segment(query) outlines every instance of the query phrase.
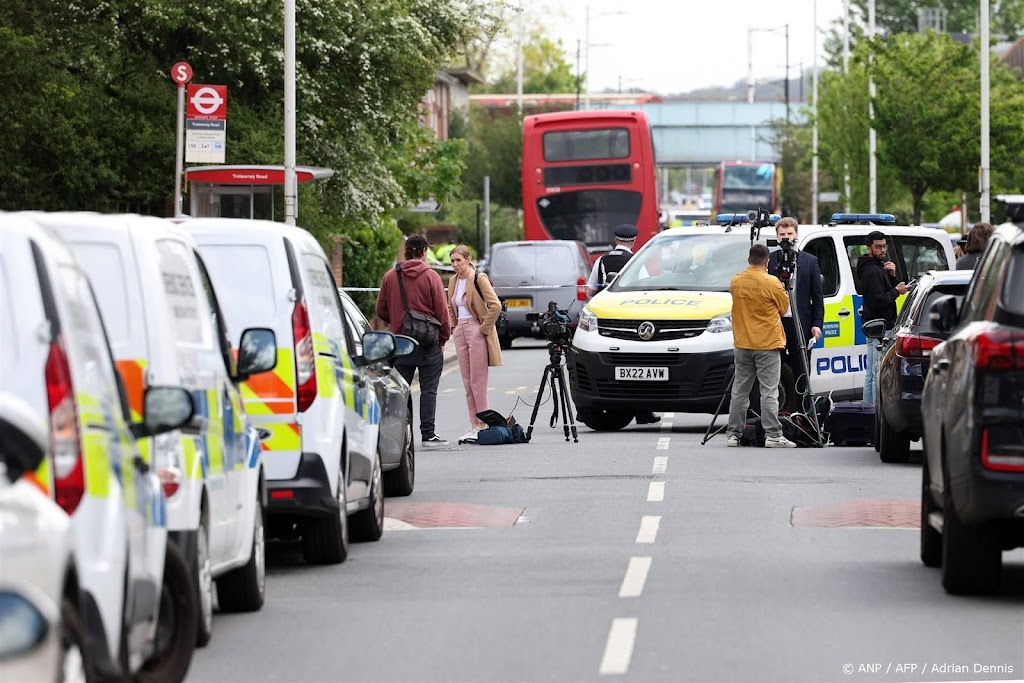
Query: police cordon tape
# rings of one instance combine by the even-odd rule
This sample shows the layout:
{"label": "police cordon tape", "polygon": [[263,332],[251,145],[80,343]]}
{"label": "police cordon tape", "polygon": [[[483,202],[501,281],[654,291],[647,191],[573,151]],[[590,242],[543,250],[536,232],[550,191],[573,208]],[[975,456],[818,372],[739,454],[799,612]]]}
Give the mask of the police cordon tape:
{"label": "police cordon tape", "polygon": [[[587,287],[587,284],[577,285],[540,285],[508,286],[494,286],[495,291],[504,290],[548,290],[562,288],[572,288]],[[380,292],[380,287],[340,287],[338,291],[353,292]],[[600,285],[594,285],[591,289],[600,289],[604,287]]]}

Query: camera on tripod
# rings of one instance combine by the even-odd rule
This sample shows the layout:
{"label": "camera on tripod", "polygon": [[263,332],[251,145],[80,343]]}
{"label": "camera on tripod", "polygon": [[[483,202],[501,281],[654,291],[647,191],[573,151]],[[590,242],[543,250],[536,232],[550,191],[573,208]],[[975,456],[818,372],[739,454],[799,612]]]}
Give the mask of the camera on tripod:
{"label": "camera on tripod", "polygon": [[556,301],[550,301],[545,312],[540,314],[534,313],[526,315],[527,321],[534,321],[539,323],[540,329],[548,343],[561,346],[569,346],[572,341],[572,333],[569,327],[571,319],[567,310],[558,308]]}
{"label": "camera on tripod", "polygon": [[776,277],[784,283],[788,283],[792,277],[795,267],[797,258],[793,241],[787,238],[777,240],[780,251],[775,272]]}

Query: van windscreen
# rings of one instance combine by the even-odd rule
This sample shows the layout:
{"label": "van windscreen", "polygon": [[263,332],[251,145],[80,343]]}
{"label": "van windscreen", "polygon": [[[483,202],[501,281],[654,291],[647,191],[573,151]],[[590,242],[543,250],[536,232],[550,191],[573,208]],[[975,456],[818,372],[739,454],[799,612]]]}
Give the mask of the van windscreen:
{"label": "van windscreen", "polygon": [[499,250],[493,257],[490,271],[493,276],[499,278],[520,278],[524,280],[531,280],[531,284],[542,285],[576,284],[577,272],[572,249],[563,244],[527,244],[523,245],[510,245]]}
{"label": "van windscreen", "polygon": [[267,321],[275,318],[277,302],[274,293],[274,279],[269,254],[263,245],[200,245],[200,252],[213,285],[233,343],[237,343],[238,336],[244,329],[254,326],[257,321]]}

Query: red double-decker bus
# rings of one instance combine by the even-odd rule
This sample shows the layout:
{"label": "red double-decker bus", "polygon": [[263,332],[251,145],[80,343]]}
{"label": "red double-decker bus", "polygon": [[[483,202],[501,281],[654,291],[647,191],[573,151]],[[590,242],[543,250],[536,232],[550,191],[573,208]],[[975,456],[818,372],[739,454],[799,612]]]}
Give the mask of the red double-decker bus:
{"label": "red double-decker bus", "polygon": [[742,213],[760,208],[776,214],[779,208],[779,171],[774,163],[754,161],[722,161],[716,169],[713,180],[712,220],[719,213]]}
{"label": "red double-decker bus", "polygon": [[647,115],[641,111],[598,110],[548,113],[525,117],[523,126],[522,187],[525,239],[566,239],[583,241],[594,258],[614,246],[614,228],[628,222],[639,228],[634,250],[660,231],[654,150]]}

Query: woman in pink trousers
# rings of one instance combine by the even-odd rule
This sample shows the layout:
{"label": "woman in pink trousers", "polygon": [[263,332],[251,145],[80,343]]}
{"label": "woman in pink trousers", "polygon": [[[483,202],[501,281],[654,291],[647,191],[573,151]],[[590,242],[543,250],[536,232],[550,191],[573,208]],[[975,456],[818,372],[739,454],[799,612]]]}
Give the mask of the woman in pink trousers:
{"label": "woman in pink trousers", "polygon": [[460,442],[475,442],[478,431],[486,427],[476,414],[488,409],[488,367],[502,365],[499,340],[494,328],[501,310],[501,303],[486,275],[477,272],[471,260],[471,252],[467,246],[459,245],[450,252],[450,260],[455,273],[448,284],[448,300],[449,318],[461,373],[464,384],[470,418],[470,430],[460,438]]}

